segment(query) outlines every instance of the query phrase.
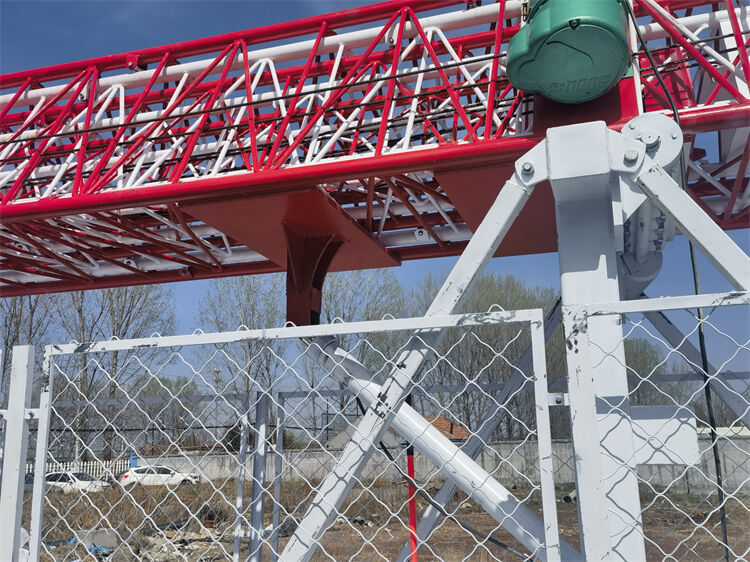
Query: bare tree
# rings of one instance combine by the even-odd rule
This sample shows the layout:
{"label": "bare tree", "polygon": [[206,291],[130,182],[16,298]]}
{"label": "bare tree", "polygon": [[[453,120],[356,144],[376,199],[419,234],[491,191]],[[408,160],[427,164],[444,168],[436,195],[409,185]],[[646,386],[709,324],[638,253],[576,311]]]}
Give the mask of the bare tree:
{"label": "bare tree", "polygon": [[[231,331],[241,329],[267,328],[282,325],[284,321],[283,294],[284,281],[280,274],[259,275],[212,280],[199,305],[199,318],[205,329],[216,331]],[[236,392],[249,392],[254,381],[268,389],[272,386],[276,377],[276,361],[274,357],[278,347],[276,343],[247,340],[239,344],[223,345],[220,353],[225,372],[218,372],[220,390],[232,389]]]}
{"label": "bare tree", "polygon": [[[229,278],[212,280],[199,305],[199,319],[206,330],[223,331],[276,327],[284,324],[284,280],[282,275],[273,274]],[[237,343],[219,345],[206,367],[214,374],[214,391],[225,396],[226,403],[232,403],[227,407],[226,422],[230,425],[239,424],[238,417],[245,416],[249,422],[255,398],[250,392],[255,388],[267,391],[281,384],[287,373],[282,361],[282,344],[276,341],[247,340]],[[269,421],[273,424],[274,416],[272,409]],[[226,395],[235,395],[233,401]]]}
{"label": "bare tree", "polygon": [[[172,293],[164,285],[152,285],[109,289],[98,291],[67,293],[57,298],[57,314],[62,330],[68,338],[82,343],[112,338],[122,339],[147,336],[156,333],[172,333],[174,326],[174,307]],[[67,392],[78,399],[87,400],[94,396],[108,399],[108,406],[102,410],[88,407],[75,414],[75,433],[79,436],[74,446],[76,459],[87,456],[94,435],[103,433],[104,447],[101,456],[108,458],[112,457],[114,438],[118,424],[127,424],[127,420],[120,419],[126,411],[116,411],[113,399],[126,395],[143,371],[142,363],[154,362],[165,355],[164,350],[138,350],[138,361],[133,360],[136,350],[107,353],[96,357],[83,353],[72,356],[71,363],[66,365],[68,371],[74,370],[73,376],[68,375]]]}
{"label": "bare tree", "polygon": [[[419,385],[425,388],[437,385],[466,385],[469,380],[479,385],[503,383],[511,376],[530,341],[528,330],[518,324],[500,324],[473,328],[465,331],[459,329],[447,330],[436,356],[425,370]],[[477,279],[459,307],[459,312],[485,312],[499,307],[506,310],[550,307],[556,298],[550,288],[530,287],[511,275],[484,273]],[[471,429],[480,423],[495,401],[494,393],[471,391],[457,393],[443,392],[433,395],[417,390],[415,400],[424,414],[456,417],[455,421]],[[505,438],[524,437],[535,425],[534,403],[531,385],[524,385],[505,406],[507,414],[499,429]],[[439,282],[429,274],[413,292],[410,302],[424,308],[415,310],[412,314],[423,314],[439,287]]]}
{"label": "bare tree", "polygon": [[0,359],[0,403],[5,393],[9,378],[12,348],[16,345],[40,345],[53,329],[51,309],[52,298],[46,295],[0,298],[0,324],[2,344],[2,355]]}
{"label": "bare tree", "polygon": [[[323,293],[323,310],[322,317],[324,322],[378,320],[388,317],[402,317],[406,315],[406,302],[404,288],[390,269],[373,269],[332,273],[327,277]],[[376,332],[361,335],[357,334],[340,337],[340,343],[354,358],[380,376],[387,372],[395,357],[398,349],[408,338],[408,333],[395,333]],[[308,410],[314,428],[325,411],[329,419],[325,419],[326,434],[335,433],[343,427],[343,420],[338,417],[340,412],[357,412],[357,407],[352,403],[353,397],[342,397],[338,400],[323,400],[313,394]],[[306,386],[310,388],[344,388],[337,382],[329,379],[318,366],[308,361],[305,368]],[[334,418],[329,417],[331,411],[338,413]]]}

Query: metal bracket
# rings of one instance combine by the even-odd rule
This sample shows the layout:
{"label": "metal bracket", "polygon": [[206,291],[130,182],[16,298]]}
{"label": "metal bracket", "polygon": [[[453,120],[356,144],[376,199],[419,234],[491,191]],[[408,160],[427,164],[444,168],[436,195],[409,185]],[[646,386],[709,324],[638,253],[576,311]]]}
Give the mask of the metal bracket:
{"label": "metal bracket", "polygon": [[569,394],[565,392],[560,392],[558,393],[548,393],[548,404],[551,406],[570,406]]}

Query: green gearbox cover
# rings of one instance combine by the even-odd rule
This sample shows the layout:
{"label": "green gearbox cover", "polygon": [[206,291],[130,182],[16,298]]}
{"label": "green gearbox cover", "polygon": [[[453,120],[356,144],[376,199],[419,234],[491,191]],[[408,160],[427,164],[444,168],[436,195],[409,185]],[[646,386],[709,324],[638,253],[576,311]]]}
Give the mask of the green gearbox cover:
{"label": "green gearbox cover", "polygon": [[623,75],[628,67],[630,54],[627,37],[627,13],[618,0],[532,0],[527,22],[510,41],[507,54],[507,75],[513,86],[526,92],[537,92],[551,99],[566,103],[582,103],[600,96],[613,87]]}

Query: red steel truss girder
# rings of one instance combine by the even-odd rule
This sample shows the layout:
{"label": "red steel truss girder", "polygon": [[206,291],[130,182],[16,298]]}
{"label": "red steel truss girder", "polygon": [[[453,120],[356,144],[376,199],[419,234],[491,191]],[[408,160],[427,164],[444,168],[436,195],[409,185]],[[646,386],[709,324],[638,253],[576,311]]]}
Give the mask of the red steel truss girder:
{"label": "red steel truss girder", "polygon": [[[435,148],[304,166],[261,171],[239,175],[223,176],[131,189],[79,194],[64,198],[49,198],[0,206],[0,217],[5,224],[70,214],[76,214],[178,201],[197,201],[205,199],[252,196],[306,189],[313,184],[332,183],[353,178],[387,175],[430,169],[482,166],[512,162],[533,147],[542,137],[511,137],[460,144],[448,143]],[[742,104],[722,105],[709,108],[692,108],[680,110],[681,125],[687,134],[746,126],[750,121],[750,101]],[[623,127],[625,122],[612,125],[615,129]]]}
{"label": "red steel truss girder", "polygon": [[[294,115],[291,111],[284,119],[281,127],[273,132],[273,145],[270,152],[266,153],[267,145],[263,152],[268,158],[268,163],[276,167],[284,160],[284,155],[290,154],[291,148],[284,138],[282,142],[283,125],[298,122],[308,113]],[[164,167],[157,171],[156,178],[160,179],[165,177],[169,174],[172,178],[176,180],[179,172],[185,168],[186,164],[192,161],[194,163],[201,162],[206,157],[198,157],[191,159],[189,154],[190,150],[184,150],[183,153],[179,158],[175,156],[167,159]],[[86,191],[92,191],[103,188],[107,182],[104,180],[113,176],[114,165],[105,174],[105,178],[101,179],[97,177],[89,177],[85,182],[85,188],[82,184],[83,180],[80,174],[81,164],[80,160],[76,169],[76,181],[74,187],[74,192],[82,188]],[[132,166],[133,161],[138,155],[137,149],[137,144],[142,143],[146,135],[139,135],[136,145],[125,144],[124,146],[128,146],[128,154],[133,153],[130,159],[126,156],[120,158],[119,162],[127,166]],[[209,135],[218,133],[217,129],[228,125],[224,122],[205,123],[205,112],[201,116],[201,125],[198,130],[205,129],[204,132]],[[451,80],[443,75],[443,82],[448,94],[453,96],[453,109],[463,115],[462,104],[455,97],[456,94],[450,91],[454,87]],[[161,135],[157,138],[152,140],[158,143],[162,139],[169,135],[179,135],[184,132],[185,127],[179,128],[170,127],[168,132]],[[97,145],[87,146],[84,132],[83,145],[78,149],[80,154],[85,150],[89,151],[90,158],[93,158],[96,154]],[[20,189],[21,179],[17,179],[12,189],[4,198],[5,203],[10,203],[15,193]],[[346,115],[347,109],[352,107],[358,102],[355,100],[347,104],[345,102],[335,106],[336,110],[340,111]],[[65,152],[66,148],[62,146],[62,149],[53,151],[47,155],[47,160],[53,160],[62,156]],[[474,128],[466,122],[466,115],[461,118],[464,121],[466,134],[470,137],[475,138]],[[385,104],[390,103],[390,96],[386,96],[379,99],[373,99],[371,104],[366,104],[371,108],[382,101]],[[500,40],[505,40],[504,31],[500,25],[500,28],[495,30],[494,35],[496,42]],[[219,63],[225,54],[230,51],[230,47],[224,46],[221,54],[215,59],[214,64]],[[36,162],[41,162],[43,158],[43,150],[36,149],[34,157]],[[483,121],[490,122],[490,115],[486,111],[484,115],[478,113],[479,121]],[[221,90],[221,84],[214,82],[203,86],[212,86],[214,93]],[[95,172],[102,170],[101,165],[108,159],[103,156],[100,160],[100,164],[96,167]],[[194,88],[190,95],[197,95],[199,85],[191,84],[190,88]],[[240,123],[238,130],[238,137],[247,133]],[[201,133],[195,132],[188,143],[194,145],[196,137]],[[463,89],[460,82],[454,85],[459,92]],[[426,46],[432,55],[434,50],[431,44]],[[305,73],[310,67],[311,60],[309,60],[307,65],[304,67]],[[424,122],[426,127],[433,127],[426,118]],[[274,153],[281,148],[283,148],[281,157]],[[173,122],[176,123],[183,119],[179,116],[174,118]],[[439,142],[445,142],[437,132],[436,136]],[[392,88],[394,81],[388,80],[388,88]],[[493,36],[493,32],[487,32],[487,39]],[[428,97],[430,93],[428,89],[422,94]],[[202,99],[198,98],[193,104],[193,106],[199,103]],[[359,63],[368,58],[366,57],[359,57]],[[68,149],[73,149],[76,145],[74,141]],[[111,142],[109,144],[110,149],[106,154],[110,153],[113,146]],[[160,65],[166,61],[163,54]],[[414,24],[419,27],[418,22],[414,17]],[[29,194],[32,192],[27,189],[23,194]],[[385,123],[381,121],[381,133]],[[304,135],[298,135],[296,139],[301,139]],[[28,175],[29,171],[25,170],[23,174]],[[460,50],[463,46],[459,45],[456,47]],[[75,141],[77,137],[73,136],[71,140]],[[238,47],[234,42],[234,50]],[[383,141],[378,137],[378,143]],[[354,150],[354,143],[350,149]],[[472,112],[472,115],[477,115],[477,113]],[[123,131],[122,126],[118,131]],[[93,67],[89,67],[90,73]],[[403,8],[399,13],[404,12]],[[182,97],[186,95],[184,91]],[[455,128],[453,134],[455,138]],[[246,158],[246,153],[242,156]],[[394,16],[390,17],[393,21]],[[256,144],[255,149],[259,148]],[[391,51],[385,51],[386,54]],[[288,85],[292,85],[290,81]]]}
{"label": "red steel truss girder", "polygon": [[[238,135],[243,135],[250,132],[250,118],[242,118],[236,125],[219,117],[201,128],[204,135],[219,135],[224,129],[238,129]],[[67,144],[60,144],[46,149],[44,154],[40,156],[40,164],[58,163],[72,152],[76,152],[78,144],[71,134],[71,141]],[[164,143],[176,136],[181,136],[190,130],[189,126],[169,128],[169,133],[163,133],[152,138],[155,144]],[[110,139],[98,139],[86,143],[86,147],[92,158],[106,149],[110,143]],[[364,105],[355,100],[338,104],[335,110],[345,115],[349,115],[353,109],[360,108]],[[25,161],[27,157],[20,148],[1,161],[6,164]],[[440,85],[428,88],[424,88],[419,97],[430,98],[436,93],[444,91]],[[385,103],[387,96],[374,96],[366,106],[371,109]],[[287,123],[299,123],[306,117],[310,116],[309,112],[294,114]],[[406,103],[397,103],[414,97],[413,90],[410,95],[396,96],[392,98],[400,107],[406,107]],[[276,122],[276,119],[266,117],[253,119],[255,124]],[[458,91],[466,91],[474,86],[459,85],[454,88]],[[105,129],[98,129],[94,132],[101,133],[107,131],[113,131],[119,127],[112,126]],[[501,79],[496,79],[495,84],[506,86],[508,81]],[[255,146],[271,146],[268,141]],[[118,146],[128,146],[131,142],[125,141]],[[487,81],[475,83],[480,86],[486,85]],[[80,132],[84,134],[92,131],[84,129]],[[0,147],[10,143],[0,141]],[[45,137],[36,137],[36,141]]]}
{"label": "red steel truss girder", "polygon": [[211,200],[216,198],[256,196],[307,189],[313,184],[332,183],[353,178],[397,174],[445,166],[480,166],[489,162],[511,162],[538,144],[539,137],[510,137],[467,144],[446,144],[436,148],[295,167],[260,171],[247,174],[223,176],[144,187],[128,190],[116,190],[81,194],[64,198],[49,198],[0,206],[0,219],[9,223],[33,219],[162,203],[166,201],[190,201]]}
{"label": "red steel truss girder", "polygon": [[[475,128],[491,124],[492,112],[466,106],[465,112],[474,122],[463,127],[464,142],[455,143],[459,117],[453,119],[453,129],[438,132],[431,118],[419,106],[416,111],[423,116],[423,128],[441,144],[437,147],[401,153],[325,162],[319,164],[276,169],[259,169],[260,162],[280,161],[279,152],[289,151],[282,124],[301,126],[303,118],[314,114],[320,107],[314,104],[308,109],[282,115],[276,107],[272,113],[253,110],[237,126],[237,137],[254,136],[255,128],[269,122],[274,124],[273,132],[265,141],[252,143],[250,153],[242,152],[248,171],[209,179],[193,179],[123,190],[80,192],[83,181],[80,160],[71,173],[76,173],[76,189],[67,197],[46,198],[35,202],[16,201],[0,206],[0,218],[15,229],[33,225],[33,220],[136,207],[151,204],[158,208],[169,202],[174,208],[171,218],[179,223],[179,210],[173,203],[211,201],[305,191],[315,184],[332,185],[357,178],[365,189],[360,193],[340,188],[327,190],[343,205],[358,203],[368,206],[368,217],[359,221],[366,229],[374,231],[371,208],[376,181],[385,182],[400,174],[425,170],[468,169],[512,162],[537,142],[539,136],[499,138],[502,127],[489,133],[489,138],[477,138]],[[277,266],[266,261],[218,266],[201,243],[212,239],[190,236],[197,251],[181,260],[181,269],[137,274],[90,279],[67,272],[59,273],[60,281],[35,283],[32,293],[179,280],[192,276],[208,277],[278,270]],[[689,134],[747,126],[750,122],[750,105],[746,99],[732,105],[717,104],[696,108],[691,83],[693,76],[686,67],[691,58],[682,56],[683,62],[662,70],[678,101],[683,129]],[[445,102],[452,89],[462,97],[459,103],[454,97],[449,107],[455,117],[472,99],[472,93],[457,72],[450,70],[442,79],[442,85],[423,88],[419,95],[420,102],[432,106]],[[39,162],[59,163],[72,151],[93,159],[112,143],[110,138],[86,138],[86,127],[67,134],[70,144],[37,156]],[[306,64],[277,69],[287,102],[294,96],[305,77],[324,76],[331,71],[334,62],[309,59]],[[497,54],[499,44],[507,41],[518,26],[449,38],[461,58],[474,48]],[[366,105],[371,111],[381,111],[392,104],[396,118],[410,105],[414,91],[401,81],[388,80]],[[366,73],[389,68],[396,49],[372,49],[369,57],[343,57],[337,75],[342,76],[356,69],[358,62]],[[459,253],[465,243],[443,241],[439,244],[424,244],[389,249],[395,259],[414,259]],[[175,88],[132,93],[124,97],[126,110],[144,111],[168,101]],[[402,228],[442,226],[446,222],[437,213],[396,216],[391,214],[383,226],[385,231]],[[139,65],[161,61],[174,65],[180,46],[167,46],[160,49],[121,55],[126,64]],[[381,21],[410,6],[419,11],[452,4],[448,2],[388,2],[382,11],[370,11],[362,23]],[[203,119],[201,135],[216,137],[231,124],[231,115],[222,108],[198,114],[192,118]],[[71,89],[96,80],[93,69],[113,62],[105,57],[92,64],[74,63],[65,68],[61,79],[81,75],[70,83]],[[497,58],[493,58],[491,71],[481,84],[502,92],[498,99],[490,94],[491,106],[506,97],[515,104],[521,100],[497,72]],[[163,251],[166,260],[177,256],[182,246],[153,245],[146,232],[139,227],[129,230],[133,236],[140,232],[141,244],[131,250],[133,255]],[[207,40],[199,46],[193,41],[189,48],[205,50],[191,54],[226,52],[238,41],[257,45],[266,39],[253,40],[237,36],[227,41]],[[219,79],[196,83],[190,96],[193,106],[204,105],[207,94],[227,91]],[[157,172],[157,178],[166,178],[180,161],[183,168],[207,157],[177,153],[167,160],[164,169]],[[31,74],[48,71],[46,81],[65,64],[20,76],[10,75],[20,88],[14,92],[19,96],[27,87],[38,87],[42,80],[32,80]],[[189,131],[190,122],[183,116],[169,117],[172,124],[155,142],[167,141],[170,135],[181,135]],[[748,225],[748,209],[730,216],[725,213],[716,219],[725,228],[736,228]],[[667,105],[659,88],[646,86],[647,110],[661,111]],[[324,23],[329,30],[353,22],[322,17],[309,24],[306,33],[318,33]],[[742,173],[738,179],[714,178],[736,196],[745,185]],[[362,98],[340,99],[333,108],[348,117]],[[100,107],[89,100],[68,107],[67,115],[88,108],[87,120]],[[690,188],[694,195],[711,196],[718,190],[699,180]],[[9,280],[2,289],[3,295],[28,293],[29,289]],[[9,113],[7,106],[0,111],[0,119],[13,127],[22,113]],[[127,256],[128,246],[106,248],[110,260]],[[66,112],[57,105],[47,112],[45,123],[51,123]],[[363,139],[381,142],[380,136],[361,127],[357,134]],[[675,10],[706,4],[702,2],[670,2],[669,7]],[[20,257],[15,263],[8,262],[8,269],[27,268],[30,264]],[[665,51],[683,53],[686,45],[668,46]],[[712,104],[720,91],[732,91],[719,84],[710,98]],[[444,50],[442,43],[433,41],[428,45],[438,52]],[[44,232],[53,241],[56,237],[53,227],[45,227]],[[421,45],[409,58],[415,64],[422,51]],[[3,244],[3,259],[11,261],[8,244]],[[450,220],[460,224],[462,218],[449,209]],[[623,121],[613,124],[616,129],[631,116],[623,112]],[[270,73],[264,72],[259,79],[270,83]],[[96,258],[101,249],[92,248],[87,252]],[[711,76],[704,61],[693,59]],[[220,54],[216,61],[220,69],[225,61]],[[7,76],[0,78],[1,87],[7,87]],[[376,125],[382,135],[385,125],[382,121]],[[129,147],[132,142],[129,138],[121,146]],[[148,229],[148,220],[137,223]],[[729,74],[719,67],[725,81]],[[51,272],[46,265],[40,275]],[[357,135],[350,148],[354,153]],[[742,57],[742,53],[734,61],[735,66]],[[144,52],[152,59],[142,58]],[[511,111],[502,118],[504,123]],[[660,52],[655,48],[658,62]],[[409,207],[408,197],[403,203]]]}
{"label": "red steel truss girder", "polygon": [[[472,49],[486,48],[492,46],[493,40],[498,34],[493,32],[483,32],[452,38],[451,43],[454,47],[470,53]],[[149,92],[142,102],[149,104],[155,104],[167,102],[175,92],[176,87],[171,87]],[[0,128],[21,124],[32,114],[31,110],[9,113],[0,119]],[[328,76],[334,65],[334,61],[330,60],[313,63],[310,68],[307,78]],[[280,68],[276,74],[280,81],[297,78],[305,67],[298,65],[287,68]],[[382,63],[392,54],[392,50],[382,50],[371,53],[365,63]],[[341,72],[346,72],[355,64],[357,57],[349,56],[342,59],[339,68]],[[503,28],[503,43],[507,43],[510,38],[517,33],[519,26],[515,25]],[[138,94],[129,94],[124,97],[124,106],[128,110],[138,103]],[[403,60],[410,61],[416,61],[422,56],[423,46],[419,45]],[[215,81],[208,81],[197,86],[195,92],[199,94],[216,87]],[[261,74],[258,86],[267,86],[272,84],[272,77],[270,72],[267,71]],[[446,49],[441,42],[433,41],[432,45],[438,55],[446,54]],[[45,113],[45,118],[56,117],[62,109],[57,107],[53,107]],[[72,112],[79,112],[85,108],[86,104],[82,102],[72,105]],[[21,87],[16,93],[19,97],[26,87]],[[14,105],[9,103],[7,109]],[[497,75],[496,70],[492,75]]]}

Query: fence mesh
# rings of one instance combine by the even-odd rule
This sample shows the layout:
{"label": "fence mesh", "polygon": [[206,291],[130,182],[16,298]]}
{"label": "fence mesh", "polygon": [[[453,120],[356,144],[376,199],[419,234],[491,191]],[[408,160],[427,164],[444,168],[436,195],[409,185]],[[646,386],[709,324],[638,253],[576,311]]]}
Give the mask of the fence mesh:
{"label": "fence mesh", "polygon": [[[628,413],[635,433],[633,457],[619,461],[637,475],[643,538],[648,559],[690,560],[747,559],[750,554],[750,423],[750,317],[746,298],[738,306],[720,306],[704,309],[702,318],[695,308],[628,314],[623,329],[624,338],[615,349],[606,349],[592,342],[591,346],[605,358],[618,358],[628,381],[628,393],[615,404],[615,409]],[[705,354],[700,349],[703,338]]]}
{"label": "fence mesh", "polygon": [[[30,528],[35,498],[41,501],[40,559],[166,560],[278,559],[312,506],[318,489],[336,466],[375,394],[398,363],[415,326],[407,321],[385,321],[382,328],[347,325],[314,328],[304,339],[288,328],[271,333],[249,331],[48,348],[47,372],[51,379],[49,421],[30,419],[29,458],[33,460],[38,441],[49,435],[45,461],[27,462],[22,525]],[[531,345],[532,333],[543,328],[519,312],[460,316],[462,322],[443,320],[444,336],[415,378],[409,401],[417,418],[399,417],[374,446],[374,453],[317,544],[313,560],[407,559],[415,539],[422,559],[464,560],[553,559],[557,540],[562,550],[579,545],[583,502],[577,502],[576,473],[580,460],[572,437],[562,329],[548,341],[545,355]],[[598,361],[615,359],[627,381],[627,393],[609,404],[633,426],[633,455],[616,462],[635,478],[640,507],[633,528],[643,538],[647,560],[746,559],[750,556],[750,332],[747,296],[728,295],[719,306],[702,310],[671,307],[662,314],[655,305],[626,304],[627,312],[582,306],[583,318],[622,313],[622,338],[610,350],[592,333],[589,346]],[[468,465],[476,487],[455,490],[455,468]],[[500,512],[493,512],[486,498],[507,498]],[[42,471],[44,490],[33,489],[34,474]],[[551,459],[549,484],[545,485],[544,459]],[[453,446],[442,458],[430,449]],[[330,355],[331,340],[346,353]],[[39,401],[41,376],[31,395]],[[414,522],[427,527],[413,535]]]}
{"label": "fence mesh", "polygon": [[[41,559],[72,560],[94,555],[114,560],[204,560],[254,556],[272,560],[279,556],[313,501],[317,487],[334,467],[370,401],[342,378],[341,370],[320,367],[321,337],[298,340],[233,335],[225,341],[175,346],[117,346],[116,350],[100,351],[93,346],[51,354],[51,410],[41,537]],[[530,323],[497,319],[488,314],[481,324],[450,328],[422,370],[410,398],[413,409],[452,446],[464,446],[473,435],[482,439],[475,463],[540,520],[543,516],[536,410],[547,407],[546,391],[535,397],[531,363],[519,364],[530,343]],[[396,559],[411,537],[408,500],[413,496],[417,522],[428,507],[439,508],[439,518],[420,546],[420,556],[444,559],[505,559],[508,555],[526,557],[535,553],[502,527],[517,514],[494,519],[477,504],[471,490],[454,493],[444,508],[433,499],[446,480],[444,465],[435,465],[420,451],[413,452],[414,476],[409,477],[409,439],[389,428],[322,539],[313,559]],[[392,330],[370,333],[341,335],[338,342],[369,374],[368,384],[381,384],[396,364],[411,332]],[[545,538],[537,537],[540,552]]]}

